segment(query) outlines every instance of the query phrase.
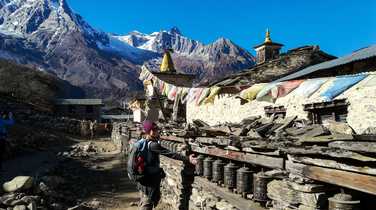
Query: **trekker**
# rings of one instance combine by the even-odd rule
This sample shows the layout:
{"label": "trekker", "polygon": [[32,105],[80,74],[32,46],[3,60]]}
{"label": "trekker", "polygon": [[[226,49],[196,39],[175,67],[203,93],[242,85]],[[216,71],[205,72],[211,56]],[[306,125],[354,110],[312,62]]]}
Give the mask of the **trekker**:
{"label": "trekker", "polygon": [[165,174],[163,170],[160,166],[160,154],[171,158],[180,160],[188,162],[194,165],[197,163],[197,159],[192,155],[188,157],[172,152],[161,146],[159,142],[159,131],[157,126],[154,122],[146,120],[148,121],[144,121],[142,125],[145,136],[147,152],[145,164],[144,173],[145,178],[141,181],[137,183],[138,190],[140,191],[140,195],[139,210],[151,210],[156,207],[159,202],[160,198],[160,184],[162,179],[165,178]]}
{"label": "trekker", "polygon": [[0,172],[2,169],[3,156],[5,152],[6,143],[6,139],[8,135],[7,128],[7,126],[12,126],[14,123],[13,115],[11,111],[7,114],[4,112],[2,112],[0,118]]}

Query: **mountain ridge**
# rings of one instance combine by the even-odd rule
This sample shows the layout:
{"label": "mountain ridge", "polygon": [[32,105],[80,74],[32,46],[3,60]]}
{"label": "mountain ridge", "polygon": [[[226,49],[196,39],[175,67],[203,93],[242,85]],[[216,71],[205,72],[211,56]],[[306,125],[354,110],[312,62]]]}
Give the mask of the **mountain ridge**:
{"label": "mountain ridge", "polygon": [[28,65],[55,75],[60,78],[84,89],[88,97],[101,97],[110,100],[118,100],[127,96],[128,92],[142,89],[142,83],[137,79],[141,65],[145,63],[155,63],[157,68],[164,49],[171,47],[174,51],[173,56],[177,69],[183,72],[194,73],[198,75],[198,83],[212,80],[254,65],[254,59],[251,54],[228,39],[221,38],[207,45],[184,36],[178,28],[174,27],[167,31],[163,30],[149,34],[133,31],[125,35],[116,35],[95,29],[78,14],[74,13],[65,0],[0,0],[0,57],[15,61],[19,63]]}

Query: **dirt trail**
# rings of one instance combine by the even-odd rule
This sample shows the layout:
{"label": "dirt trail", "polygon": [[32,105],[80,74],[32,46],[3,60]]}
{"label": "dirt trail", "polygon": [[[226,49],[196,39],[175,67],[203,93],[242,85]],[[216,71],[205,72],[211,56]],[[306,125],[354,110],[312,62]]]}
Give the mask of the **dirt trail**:
{"label": "dirt trail", "polygon": [[137,206],[133,206],[138,203],[138,192],[134,183],[129,180],[126,173],[124,164],[125,160],[122,154],[117,151],[112,143],[108,141],[96,141],[95,144],[99,150],[105,150],[88,159],[81,160],[84,165],[96,171],[94,172],[85,173],[85,169],[80,175],[88,180],[91,185],[86,186],[90,193],[89,197],[86,201],[89,203],[94,200],[100,202],[99,208],[109,210],[137,210]]}
{"label": "dirt trail", "polygon": [[[67,147],[56,147],[48,151],[36,152],[21,156],[15,159],[6,161],[5,166],[5,170],[1,177],[1,181],[8,180],[19,175],[26,175],[37,176],[47,171],[53,171],[53,173],[64,178],[67,182],[61,191],[71,191],[72,197],[76,204],[86,203],[94,209],[115,210],[137,210],[137,206],[133,205],[138,203],[138,194],[135,184],[130,181],[127,176],[125,171],[123,155],[116,150],[115,147],[109,139],[99,139],[91,141],[78,139],[74,139],[74,145]],[[58,155],[59,151],[69,151],[69,148],[73,148],[78,146],[83,147],[90,144],[95,148],[95,152],[75,157],[64,158]]]}

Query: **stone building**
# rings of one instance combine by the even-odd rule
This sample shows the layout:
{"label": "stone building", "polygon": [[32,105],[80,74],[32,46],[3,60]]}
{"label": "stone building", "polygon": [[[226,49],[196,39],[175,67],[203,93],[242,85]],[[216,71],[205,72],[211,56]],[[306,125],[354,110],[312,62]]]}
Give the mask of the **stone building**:
{"label": "stone building", "polygon": [[72,118],[76,119],[93,120],[97,120],[99,123],[101,113],[101,109],[104,104],[103,103],[102,99],[58,99],[56,100],[55,101],[55,114],[59,116],[63,116]]}

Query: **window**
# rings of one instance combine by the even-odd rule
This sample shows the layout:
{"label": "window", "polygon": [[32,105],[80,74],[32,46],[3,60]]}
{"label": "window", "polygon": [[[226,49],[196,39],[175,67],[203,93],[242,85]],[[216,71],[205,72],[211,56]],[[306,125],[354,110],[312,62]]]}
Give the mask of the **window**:
{"label": "window", "polygon": [[271,106],[266,106],[265,108],[264,106],[265,113],[267,117],[271,117],[274,113],[275,115],[276,116],[284,118],[286,115],[286,108],[283,106],[279,106],[275,107]]}
{"label": "window", "polygon": [[316,124],[321,124],[326,120],[333,120],[339,122],[347,122],[348,106],[348,102],[344,99],[340,100],[335,100],[330,102],[326,102],[309,104],[304,105],[304,111],[308,111],[309,117],[312,122]]}

